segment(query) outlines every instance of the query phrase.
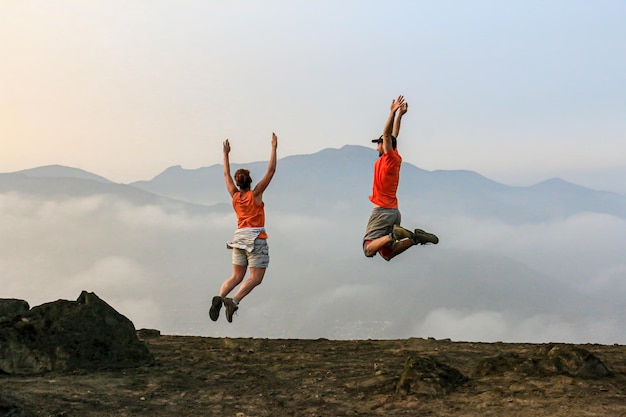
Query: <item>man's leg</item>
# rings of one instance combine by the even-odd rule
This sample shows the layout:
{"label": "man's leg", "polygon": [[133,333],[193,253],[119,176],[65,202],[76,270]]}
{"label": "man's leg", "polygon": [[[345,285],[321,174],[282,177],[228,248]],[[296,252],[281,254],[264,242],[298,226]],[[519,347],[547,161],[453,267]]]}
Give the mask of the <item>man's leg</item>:
{"label": "man's leg", "polygon": [[367,257],[372,257],[381,249],[390,245],[394,242],[393,238],[389,235],[381,237],[364,243],[364,252]]}
{"label": "man's leg", "polygon": [[363,249],[366,257],[372,257],[382,249],[391,245],[397,239],[391,234],[393,225],[400,222],[400,212],[396,209],[390,209],[374,208],[370,216],[366,229],[365,235],[363,239]]}
{"label": "man's leg", "polygon": [[[394,224],[392,230],[391,238],[393,242],[390,246],[384,247],[380,250],[381,257],[386,260],[389,261],[409,248],[418,244],[423,244],[418,237],[417,230],[414,232],[404,228],[397,224]],[[421,231],[423,234],[427,234],[425,232]],[[435,239],[437,238],[433,235],[432,235]]]}
{"label": "man's leg", "polygon": [[394,224],[392,233],[388,235],[375,239],[365,243],[365,252],[366,256],[374,256],[376,252],[377,252],[384,248],[390,247],[390,250],[383,250],[380,255],[387,260],[388,260],[403,252],[415,244],[414,236],[413,232]]}
{"label": "man's leg", "polygon": [[416,244],[424,245],[428,243],[436,244],[440,241],[437,236],[431,233],[426,232],[421,229],[416,229],[413,231],[404,228],[397,224],[393,225],[392,235],[395,240],[410,239]]}
{"label": "man's leg", "polygon": [[381,252],[381,256],[386,260],[389,261],[398,255],[402,253],[411,247],[415,245],[415,242],[410,239],[403,239],[405,240],[395,241],[393,244],[389,253],[384,255]]}

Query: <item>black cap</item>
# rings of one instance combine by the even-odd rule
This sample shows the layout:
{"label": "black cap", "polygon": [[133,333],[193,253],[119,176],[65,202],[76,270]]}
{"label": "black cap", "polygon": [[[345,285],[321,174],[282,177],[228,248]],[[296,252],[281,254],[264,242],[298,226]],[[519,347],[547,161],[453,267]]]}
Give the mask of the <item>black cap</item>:
{"label": "black cap", "polygon": [[[397,145],[397,138],[392,135],[391,134],[392,144],[392,148],[395,149],[396,149]],[[370,141],[373,143],[378,143],[383,141],[383,136],[382,134],[379,138],[373,139]]]}

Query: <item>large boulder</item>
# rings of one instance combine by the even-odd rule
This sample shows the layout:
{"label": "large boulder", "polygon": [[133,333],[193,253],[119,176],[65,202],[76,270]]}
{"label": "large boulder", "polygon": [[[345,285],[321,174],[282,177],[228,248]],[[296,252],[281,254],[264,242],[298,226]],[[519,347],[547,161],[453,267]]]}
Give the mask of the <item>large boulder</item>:
{"label": "large boulder", "polygon": [[0,320],[0,372],[11,374],[35,374],[51,371],[68,371],[78,369],[90,370],[112,368],[134,367],[153,363],[154,359],[144,342],[138,339],[132,322],[94,294],[83,291],[76,301],[59,300],[35,307],[28,311]]}

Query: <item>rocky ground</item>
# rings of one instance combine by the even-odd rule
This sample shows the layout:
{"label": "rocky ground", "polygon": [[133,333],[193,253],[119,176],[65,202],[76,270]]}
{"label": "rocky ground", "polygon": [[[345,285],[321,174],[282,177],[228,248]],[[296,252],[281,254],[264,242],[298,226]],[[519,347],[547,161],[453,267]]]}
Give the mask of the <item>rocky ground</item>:
{"label": "rocky ground", "polygon": [[[591,377],[587,371],[576,377],[557,362],[547,364],[536,352],[546,351],[546,344],[463,343],[428,339],[335,341],[325,340],[239,339],[142,335],[155,359],[155,364],[131,369],[64,373],[51,372],[36,376],[0,375],[0,416],[177,416],[228,416],[237,417],[270,416],[531,416],[593,416],[626,417],[626,346],[584,345],[559,345],[588,352],[601,363],[588,367],[588,371],[606,367],[612,373]],[[407,374],[404,367],[410,357],[427,365],[439,364],[431,373]],[[454,384],[447,384],[444,370],[450,368],[463,377]]]}

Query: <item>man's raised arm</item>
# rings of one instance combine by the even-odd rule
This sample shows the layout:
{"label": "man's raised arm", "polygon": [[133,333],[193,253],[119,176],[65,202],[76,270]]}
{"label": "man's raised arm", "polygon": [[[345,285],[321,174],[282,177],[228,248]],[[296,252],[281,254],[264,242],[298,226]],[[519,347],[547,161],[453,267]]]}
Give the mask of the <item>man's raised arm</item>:
{"label": "man's raised arm", "polygon": [[383,131],[383,149],[384,153],[386,153],[393,149],[391,137],[394,125],[395,115],[397,110],[402,107],[404,102],[404,98],[401,94],[397,99],[392,100],[390,108],[390,112]]}
{"label": "man's raised arm", "polygon": [[397,139],[399,135],[401,120],[403,116],[408,110],[408,104],[409,103],[405,102],[399,107],[399,109],[395,118],[392,135]]}

